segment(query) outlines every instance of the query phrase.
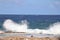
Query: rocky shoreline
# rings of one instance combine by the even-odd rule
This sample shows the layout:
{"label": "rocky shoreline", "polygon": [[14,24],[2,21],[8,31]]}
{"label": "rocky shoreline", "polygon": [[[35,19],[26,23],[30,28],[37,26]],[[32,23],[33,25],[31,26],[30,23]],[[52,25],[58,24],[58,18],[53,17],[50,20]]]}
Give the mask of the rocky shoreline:
{"label": "rocky shoreline", "polygon": [[3,33],[1,34],[0,35],[0,40],[60,40],[60,37],[58,35],[48,34],[35,34],[23,33]]}

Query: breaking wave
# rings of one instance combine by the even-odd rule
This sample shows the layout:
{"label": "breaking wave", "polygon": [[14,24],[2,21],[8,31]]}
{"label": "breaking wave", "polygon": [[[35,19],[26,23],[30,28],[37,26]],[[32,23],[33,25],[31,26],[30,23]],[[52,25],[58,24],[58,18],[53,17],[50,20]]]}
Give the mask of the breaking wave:
{"label": "breaking wave", "polygon": [[14,32],[21,32],[32,33],[36,33],[49,34],[60,34],[60,30],[59,32],[60,28],[60,22],[57,22],[49,26],[49,28],[45,30],[46,29],[28,29],[29,26],[27,20],[22,20],[20,24],[19,24],[15,22],[10,19],[8,19],[4,21],[3,26],[6,30]]}

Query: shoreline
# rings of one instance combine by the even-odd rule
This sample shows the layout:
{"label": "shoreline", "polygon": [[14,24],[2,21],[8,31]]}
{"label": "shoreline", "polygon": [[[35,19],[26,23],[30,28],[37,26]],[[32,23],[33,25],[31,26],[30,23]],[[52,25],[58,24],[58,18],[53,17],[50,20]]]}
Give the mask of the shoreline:
{"label": "shoreline", "polygon": [[59,40],[60,38],[60,37],[56,37],[56,35],[48,34],[35,34],[23,33],[3,33],[1,34],[0,35],[0,39],[5,40],[12,40],[10,39],[15,40]]}

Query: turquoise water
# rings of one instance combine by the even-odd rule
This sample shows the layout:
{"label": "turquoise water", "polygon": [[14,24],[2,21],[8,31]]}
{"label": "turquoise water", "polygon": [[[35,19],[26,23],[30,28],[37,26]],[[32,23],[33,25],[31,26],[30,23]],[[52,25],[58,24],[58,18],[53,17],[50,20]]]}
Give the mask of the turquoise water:
{"label": "turquoise water", "polygon": [[2,26],[4,22],[6,19],[10,19],[16,22],[17,23],[19,23],[23,20],[27,20],[29,23],[29,28],[34,29],[36,28],[41,29],[47,29],[49,26],[50,25],[57,22],[60,22],[60,15],[0,15],[0,30],[4,30],[3,26]]}

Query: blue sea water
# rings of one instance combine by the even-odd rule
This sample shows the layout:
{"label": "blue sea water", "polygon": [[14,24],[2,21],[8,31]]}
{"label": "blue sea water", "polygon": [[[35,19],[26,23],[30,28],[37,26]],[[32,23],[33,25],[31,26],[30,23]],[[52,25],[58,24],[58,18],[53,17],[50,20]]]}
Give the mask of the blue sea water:
{"label": "blue sea water", "polygon": [[27,20],[29,23],[29,28],[34,29],[36,28],[41,29],[47,29],[49,26],[50,25],[57,22],[60,22],[60,15],[0,15],[0,30],[4,30],[3,25],[4,21],[8,19],[10,19],[16,22],[17,23],[19,23],[23,20]]}

